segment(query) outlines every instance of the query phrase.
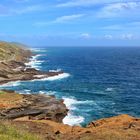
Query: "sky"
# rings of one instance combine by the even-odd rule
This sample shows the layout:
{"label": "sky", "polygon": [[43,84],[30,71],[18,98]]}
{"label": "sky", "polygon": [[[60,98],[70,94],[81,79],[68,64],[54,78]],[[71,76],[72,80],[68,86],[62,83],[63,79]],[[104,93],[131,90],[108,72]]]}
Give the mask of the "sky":
{"label": "sky", "polygon": [[8,41],[13,42],[19,42],[27,44],[33,46],[140,46],[140,0],[0,0],[0,40]]}

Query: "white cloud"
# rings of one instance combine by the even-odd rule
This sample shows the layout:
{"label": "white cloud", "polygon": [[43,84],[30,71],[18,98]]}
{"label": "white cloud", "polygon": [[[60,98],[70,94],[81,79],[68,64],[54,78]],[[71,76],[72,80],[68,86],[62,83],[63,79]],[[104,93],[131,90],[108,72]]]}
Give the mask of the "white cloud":
{"label": "white cloud", "polygon": [[74,20],[74,21],[78,19],[80,19],[80,18],[85,16],[85,14],[72,14],[74,15],[69,15],[57,17],[55,20],[51,21],[38,22],[33,25],[38,26],[44,26],[56,23],[67,23]]}
{"label": "white cloud", "polygon": [[84,7],[93,5],[97,5],[102,4],[100,5],[105,4],[107,4],[117,2],[126,2],[130,0],[70,0],[70,1],[63,3],[58,4],[57,7],[70,7],[83,6]]}
{"label": "white cloud", "polygon": [[113,36],[108,34],[108,35],[103,36],[105,37],[105,38],[110,40],[113,39]]}
{"label": "white cloud", "polygon": [[137,12],[139,11],[140,7],[140,2],[120,2],[122,3],[117,3],[109,4],[103,7],[99,13],[96,15],[99,17],[104,17],[102,18],[111,17],[124,16],[128,15],[126,16],[130,16],[130,14],[138,14]]}
{"label": "white cloud", "polygon": [[16,7],[12,7],[1,5],[0,6],[0,16],[11,16],[20,14],[24,14],[34,12],[41,11],[46,9],[46,7],[42,5],[34,5],[26,6],[18,7],[14,8]]}
{"label": "white cloud", "polygon": [[81,18],[82,17],[86,15],[84,14],[74,14],[72,15],[63,16],[56,18],[56,20],[54,22],[58,23],[70,21]]}
{"label": "white cloud", "polygon": [[40,5],[32,5],[30,6],[25,7],[18,9],[13,9],[12,8],[11,13],[16,14],[23,14],[33,12],[40,11],[44,10],[44,7]]}
{"label": "white cloud", "polygon": [[88,33],[83,33],[79,36],[85,39],[90,39],[92,36]]}

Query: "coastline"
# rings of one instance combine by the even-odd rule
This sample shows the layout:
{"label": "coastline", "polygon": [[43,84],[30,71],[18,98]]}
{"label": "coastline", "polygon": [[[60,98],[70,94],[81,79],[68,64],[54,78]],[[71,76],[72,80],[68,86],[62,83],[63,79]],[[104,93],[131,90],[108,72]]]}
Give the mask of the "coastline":
{"label": "coastline", "polygon": [[[139,140],[140,136],[140,118],[135,118],[131,116],[127,115],[121,115],[109,118],[104,118],[99,120],[93,121],[86,126],[86,127],[66,125],[62,123],[63,118],[66,116],[68,111],[62,100],[58,100],[53,96],[49,96],[42,94],[29,94],[31,95],[15,93],[16,92],[12,91],[2,90],[4,91],[0,91],[0,121],[1,125],[10,126],[14,126],[17,130],[22,132],[23,130],[33,135],[37,135],[35,140],[47,140],[45,139],[55,140],[63,140],[61,139],[68,140],[101,140],[99,139],[108,140],[120,140],[118,139],[127,140]],[[41,137],[38,139],[37,136]]]}
{"label": "coastline", "polygon": [[[33,53],[33,50],[29,50],[23,49],[23,51],[28,51],[26,52],[25,53],[25,57],[24,59],[20,59],[20,61],[16,60],[11,60],[6,62],[7,67],[9,67],[10,64],[10,71],[13,70],[15,71],[11,74],[11,78],[8,78],[8,80],[6,76],[6,78],[2,80],[0,78],[0,85],[2,88],[3,86],[2,91],[4,87],[9,85],[11,84],[16,85],[16,83],[24,81],[38,81],[42,80],[44,81],[49,80],[47,81],[52,81],[56,79],[60,79],[65,78],[71,76],[67,73],[62,72],[64,71],[58,70],[49,70],[48,72],[44,71],[41,71],[35,67],[34,66],[38,61],[37,62],[37,57],[41,55]],[[63,120],[67,115],[67,112],[61,121],[62,122]],[[69,110],[65,107],[66,112]],[[5,63],[3,60],[1,63]],[[63,99],[62,102],[64,103]],[[15,76],[18,75],[18,77]],[[33,65],[31,64],[34,63]],[[22,55],[21,57],[23,57]],[[12,62],[12,66],[11,64]],[[44,95],[45,97],[45,94]]]}
{"label": "coastline", "polygon": [[[74,126],[73,119],[75,118],[71,118],[72,126],[64,124],[64,121],[68,121],[67,118],[70,115],[68,110],[70,105],[65,103],[65,99],[61,100],[56,98],[52,95],[38,94],[25,94],[15,93],[14,91],[6,90],[0,90],[0,123],[7,123],[10,125],[14,125],[17,129],[24,125],[27,131],[33,134],[38,134],[42,137],[41,140],[49,139],[58,140],[64,139],[67,140],[93,140],[91,139],[99,140],[101,139],[106,140],[110,139],[111,140],[123,139],[124,140],[139,140],[140,136],[140,119],[127,115],[121,115],[109,118],[104,118],[90,123],[85,127],[78,126]],[[28,55],[22,50],[24,53],[23,57],[19,52],[20,56],[14,58],[17,58],[13,60],[0,62],[0,79],[0,85],[4,87],[4,84],[8,84],[10,82],[14,82],[31,80],[48,80],[50,81],[56,79],[66,77],[71,75],[60,70],[51,70],[47,72],[41,71],[31,67],[29,67],[30,62],[31,56],[35,62],[35,55],[28,50]],[[83,119],[82,117],[78,119]]]}
{"label": "coastline", "polygon": [[[11,72],[7,73],[10,74],[10,77],[8,77],[5,75],[1,73],[0,76],[1,78],[1,76],[4,78],[0,79],[0,85],[6,84],[6,83],[10,82],[23,81],[40,80],[50,80],[58,77],[59,75],[60,77],[61,78],[70,76],[68,74],[63,72],[64,71],[51,71],[45,72],[47,71],[41,71],[38,69],[31,66],[32,62],[32,61],[36,61],[36,57],[38,57],[38,54],[32,54],[34,53],[30,51],[32,50],[28,50],[28,54],[29,53],[26,57],[27,58],[23,60],[21,59],[20,61],[16,60],[12,60],[8,62],[6,62],[6,64],[2,61],[0,62],[1,66],[1,67],[6,65],[8,67],[9,64],[10,66],[10,71],[12,71],[12,74]],[[64,77],[63,75],[64,73]]]}

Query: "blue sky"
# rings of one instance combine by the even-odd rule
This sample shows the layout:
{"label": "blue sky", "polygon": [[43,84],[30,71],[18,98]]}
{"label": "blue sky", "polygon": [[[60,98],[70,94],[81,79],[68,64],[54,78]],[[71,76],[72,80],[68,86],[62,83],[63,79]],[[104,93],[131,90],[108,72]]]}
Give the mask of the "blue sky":
{"label": "blue sky", "polygon": [[140,0],[0,0],[0,40],[10,41],[14,41],[28,44],[34,46],[90,46],[140,46]]}

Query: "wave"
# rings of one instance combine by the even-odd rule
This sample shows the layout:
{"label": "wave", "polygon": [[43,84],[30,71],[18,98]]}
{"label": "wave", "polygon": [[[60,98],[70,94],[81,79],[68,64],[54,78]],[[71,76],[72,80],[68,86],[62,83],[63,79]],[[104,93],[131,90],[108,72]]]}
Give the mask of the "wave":
{"label": "wave", "polygon": [[92,104],[96,105],[96,103],[95,102],[90,100],[80,101],[77,100],[73,97],[69,98],[65,97],[63,97],[64,102],[67,108],[71,110],[71,109],[75,108],[73,106],[77,104],[83,104],[94,105]]}
{"label": "wave", "polygon": [[31,48],[30,50],[33,52],[42,52],[46,51],[46,49],[36,48]]}
{"label": "wave", "polygon": [[73,126],[76,125],[80,125],[83,121],[84,123],[85,118],[81,116],[76,116],[69,112],[68,111],[68,115],[63,119],[63,123],[66,124]]}
{"label": "wave", "polygon": [[114,90],[113,88],[106,88],[106,90],[104,90],[110,92]]}
{"label": "wave", "polygon": [[57,75],[53,76],[51,76],[46,78],[36,79],[30,81],[51,81],[60,80],[66,78],[67,78],[71,75],[68,73],[64,73],[60,74]]}
{"label": "wave", "polygon": [[5,84],[0,85],[0,88],[3,87],[1,88],[6,87],[15,87],[20,85],[22,83],[19,81],[15,81],[13,82],[9,82]]}
{"label": "wave", "polygon": [[25,90],[27,89],[20,91],[17,92],[20,94],[32,94],[31,90],[27,90],[29,89]]}
{"label": "wave", "polygon": [[55,70],[49,70],[49,72],[58,72],[62,71],[62,69],[59,69]]}
{"label": "wave", "polygon": [[37,60],[41,55],[34,55],[36,56],[32,56],[29,62],[24,64],[28,67],[27,68],[29,67],[34,68],[38,70],[40,69],[40,65],[43,64],[41,63],[45,61]]}
{"label": "wave", "polygon": [[54,91],[39,91],[39,94],[44,94],[51,95],[55,95],[57,93]]}
{"label": "wave", "polygon": [[60,74],[46,78],[46,80],[50,81],[59,80],[69,77],[71,75],[68,73],[63,73],[61,74]]}
{"label": "wave", "polygon": [[74,105],[79,104],[89,104],[87,105],[92,104],[97,104],[93,101],[87,100],[83,101],[79,101],[77,100],[73,97],[69,98],[65,97],[63,97],[64,103],[66,106],[70,111],[69,111],[67,116],[63,119],[63,123],[66,124],[68,124],[72,126],[75,125],[80,125],[83,121],[84,123],[85,118],[82,116],[78,116],[74,115],[72,111],[77,110],[79,109]]}

